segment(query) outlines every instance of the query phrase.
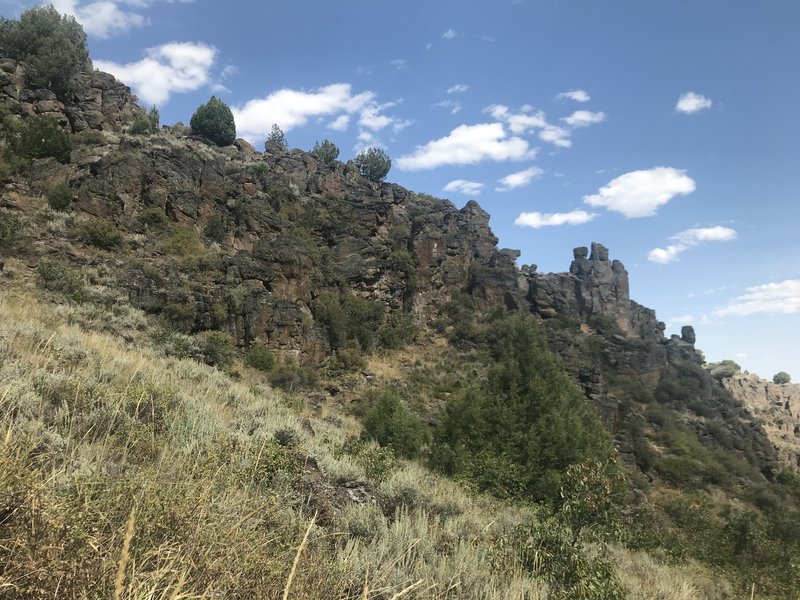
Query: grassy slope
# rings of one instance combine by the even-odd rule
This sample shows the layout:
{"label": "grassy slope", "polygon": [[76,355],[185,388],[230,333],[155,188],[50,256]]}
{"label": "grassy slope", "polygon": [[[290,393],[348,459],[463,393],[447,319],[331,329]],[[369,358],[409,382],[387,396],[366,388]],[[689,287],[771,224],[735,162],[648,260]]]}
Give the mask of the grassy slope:
{"label": "grassy slope", "polygon": [[[338,451],[359,426],[343,415],[307,409],[302,397],[282,395],[263,384],[256,373],[243,370],[238,380],[196,362],[165,357],[147,344],[152,326],[144,315],[119,304],[110,311],[91,305],[54,304],[25,282],[30,270],[14,260],[15,285],[3,284],[0,306],[0,596],[28,598],[184,598],[282,598],[298,545],[308,528],[309,535],[292,582],[291,598],[426,598],[547,598],[546,586],[522,572],[509,548],[516,525],[537,518],[533,510],[499,504],[489,498],[472,496],[414,463],[390,463],[377,481],[366,476],[371,464]],[[697,569],[670,567],[646,555],[614,549],[614,563],[632,598],[681,598],[726,597],[725,590]],[[346,483],[355,481],[381,503],[346,501]],[[274,432],[290,428],[297,444],[279,445]],[[130,548],[128,555],[121,550],[127,536]],[[133,521],[132,538],[125,530]]]}

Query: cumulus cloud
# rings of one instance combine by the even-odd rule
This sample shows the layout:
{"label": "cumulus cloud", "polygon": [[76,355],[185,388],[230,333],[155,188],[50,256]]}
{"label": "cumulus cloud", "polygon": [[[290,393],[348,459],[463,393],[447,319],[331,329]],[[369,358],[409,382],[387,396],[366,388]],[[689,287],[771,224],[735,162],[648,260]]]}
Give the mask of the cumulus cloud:
{"label": "cumulus cloud", "polygon": [[690,114],[712,107],[712,100],[704,96],[691,91],[680,96],[676,104],[675,109],[678,112],[686,114]]}
{"label": "cumulus cloud", "polygon": [[541,176],[545,172],[541,169],[535,166],[524,170],[510,174],[498,180],[501,186],[497,187],[495,191],[504,192],[529,185],[533,180],[533,179]]}
{"label": "cumulus cloud", "polygon": [[167,102],[172,94],[196,90],[210,83],[210,71],[216,58],[217,50],[212,46],[198,42],[172,42],[157,47],[146,49],[145,58],[135,63],[123,64],[100,60],[93,61],[96,68],[110,73],[133,88],[138,96],[147,103],[160,105]]}
{"label": "cumulus cloud", "polygon": [[456,84],[447,89],[447,94],[458,93],[463,93],[469,90],[469,85],[465,84]]}
{"label": "cumulus cloud", "polygon": [[[139,13],[121,9],[118,2],[106,1],[101,1],[86,3],[80,3],[76,0],[52,0],[52,4],[60,13],[73,16],[81,24],[88,35],[104,39],[120,34],[132,28],[142,26],[145,22],[145,17]],[[137,4],[142,8],[146,7],[147,3]]]}
{"label": "cumulus cloud", "polygon": [[479,196],[484,186],[483,183],[459,179],[449,182],[443,189],[444,192],[454,192],[472,196]]}
{"label": "cumulus cloud", "polygon": [[460,102],[453,101],[449,100],[445,100],[440,102],[433,104],[433,107],[439,108],[443,108],[449,110],[452,114],[456,114],[461,111],[463,107]]}
{"label": "cumulus cloud", "polygon": [[379,132],[388,128],[397,133],[412,122],[384,114],[385,110],[396,105],[394,103],[378,104],[374,92],[368,91],[356,94],[349,83],[338,83],[322,87],[312,91],[285,89],[278,90],[263,98],[252,99],[241,106],[236,106],[232,108],[239,135],[251,141],[263,139],[274,122],[285,132],[304,125],[312,118],[329,117],[334,119],[327,125],[331,129],[342,131],[348,127],[352,116],[357,115],[362,135],[359,139],[364,142],[373,142],[377,140],[373,133],[367,140],[367,132]]}
{"label": "cumulus cloud", "polygon": [[573,90],[571,91],[563,92],[557,95],[557,99],[570,99],[577,102],[584,103],[590,101],[591,99],[590,95],[586,91],[582,90]]}
{"label": "cumulus cloud", "polygon": [[530,227],[536,229],[548,226],[575,225],[583,224],[592,221],[598,215],[581,210],[576,210],[566,213],[555,213],[523,212],[515,220],[515,225]]}
{"label": "cumulus cloud", "polygon": [[484,112],[488,113],[494,118],[507,124],[512,133],[519,135],[536,132],[540,140],[565,148],[571,147],[570,132],[564,128],[550,124],[547,120],[544,111],[534,111],[532,107],[528,105],[523,106],[516,112],[504,105],[494,104],[485,108]]}
{"label": "cumulus cloud", "polygon": [[449,29],[448,29],[443,33],[441,37],[446,40],[451,40],[455,39],[458,35],[456,31],[451,28]]}
{"label": "cumulus cloud", "polygon": [[471,125],[462,125],[452,130],[449,135],[417,147],[412,154],[399,157],[396,162],[399,169],[410,171],[431,169],[445,165],[454,165],[475,164],[485,160],[501,161],[510,160],[520,160],[531,158],[535,155],[527,141],[517,136],[508,136],[501,122]]}
{"label": "cumulus cloud", "polygon": [[704,228],[691,228],[669,238],[676,241],[665,248],[656,248],[650,251],[648,255],[648,259],[653,262],[665,264],[675,261],[679,255],[689,249],[706,242],[730,241],[736,239],[738,234],[734,229],[721,226],[715,226]]}
{"label": "cumulus cloud", "polygon": [[647,170],[640,170],[627,173],[614,179],[599,189],[597,194],[584,196],[584,202],[592,206],[598,206],[621,213],[627,218],[635,218],[653,216],[659,207],[666,204],[677,195],[687,195],[695,190],[695,182],[682,170],[669,167],[658,167]]}
{"label": "cumulus cloud", "polygon": [[585,110],[579,110],[574,112],[570,116],[560,119],[569,126],[577,128],[580,127],[585,127],[593,124],[602,122],[606,119],[606,115],[602,112],[593,112]]}
{"label": "cumulus cloud", "polygon": [[747,288],[744,294],[734,299],[726,306],[714,312],[718,316],[746,316],[754,314],[795,314],[800,313],[800,279],[789,279],[781,282],[764,284]]}

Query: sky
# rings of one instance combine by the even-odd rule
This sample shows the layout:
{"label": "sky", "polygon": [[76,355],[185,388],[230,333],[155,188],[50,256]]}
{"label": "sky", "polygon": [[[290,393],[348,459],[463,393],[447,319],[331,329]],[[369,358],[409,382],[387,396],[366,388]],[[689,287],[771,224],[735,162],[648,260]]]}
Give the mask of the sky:
{"label": "sky", "polygon": [[[691,323],[708,361],[731,359],[768,379],[783,369],[800,381],[800,86],[800,3],[795,0],[403,0],[273,1],[237,0],[55,0],[56,8],[77,18],[87,31],[93,66],[112,73],[131,86],[144,106],[158,105],[162,123],[189,122],[193,111],[214,93],[233,108],[238,134],[260,148],[273,122],[281,127],[290,146],[308,150],[325,138],[340,146],[343,161],[369,146],[381,146],[394,161],[387,180],[463,205],[473,198],[491,215],[490,225],[503,246],[521,250],[520,264],[537,264],[540,272],[567,271],[574,247],[600,242],[629,269],[631,298],[655,310],[670,334]],[[2,16],[14,17],[35,2],[0,0]]]}

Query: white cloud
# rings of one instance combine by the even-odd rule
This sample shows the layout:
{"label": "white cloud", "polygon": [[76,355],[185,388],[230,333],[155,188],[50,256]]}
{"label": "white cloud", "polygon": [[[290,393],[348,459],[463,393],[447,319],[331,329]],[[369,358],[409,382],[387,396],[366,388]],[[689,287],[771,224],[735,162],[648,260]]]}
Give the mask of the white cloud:
{"label": "white cloud", "polygon": [[479,195],[484,187],[483,183],[459,179],[449,182],[443,189],[443,191],[460,193],[473,196]]}
{"label": "white cloud", "polygon": [[597,194],[584,196],[584,202],[592,206],[601,206],[607,209],[621,213],[627,218],[636,218],[656,215],[657,208],[668,203],[674,196],[689,194],[695,190],[695,182],[682,170],[669,167],[658,167],[647,170],[638,170],[621,175],[599,189]]}
{"label": "white cloud", "polygon": [[584,103],[590,101],[591,99],[590,95],[586,91],[582,90],[573,90],[558,94],[557,98],[560,99],[565,98],[570,99],[577,102]]}
{"label": "white cloud", "polygon": [[469,90],[469,85],[465,84],[456,84],[447,89],[447,94],[458,93],[463,93]]}
{"label": "white cloud", "polygon": [[498,180],[501,185],[495,189],[495,191],[502,192],[509,191],[521,187],[527,186],[532,182],[534,178],[540,177],[544,172],[542,169],[534,166],[524,170],[510,174]]}
{"label": "white cloud", "polygon": [[533,107],[526,105],[520,108],[519,112],[513,112],[507,105],[493,104],[483,110],[497,120],[506,122],[512,133],[520,135],[538,130],[538,137],[543,141],[565,148],[571,147],[570,132],[564,128],[548,123],[543,111],[533,111]]}
{"label": "white cloud", "polygon": [[730,241],[737,238],[737,232],[733,229],[721,226],[715,226],[704,228],[691,228],[671,237],[676,243],[668,245],[666,248],[655,248],[649,252],[648,257],[649,261],[665,264],[675,261],[681,253],[702,243],[713,241]]}
{"label": "white cloud", "polygon": [[358,66],[356,69],[356,73],[359,75],[364,75],[368,76],[372,74],[372,69],[366,66]]}
{"label": "white cloud", "polygon": [[712,100],[702,95],[690,91],[682,95],[678,100],[675,107],[675,111],[687,114],[691,114],[710,107],[713,105]]}
{"label": "white cloud", "polygon": [[800,313],[800,279],[791,279],[780,282],[748,287],[743,295],[732,300],[727,306],[715,311],[716,316],[746,316],[754,314],[795,314]]}
{"label": "white cloud", "polygon": [[451,28],[450,28],[443,33],[441,37],[447,40],[451,40],[455,39],[458,35],[456,31]]}
{"label": "white cloud", "polygon": [[693,323],[695,320],[694,316],[690,314],[684,314],[686,315],[681,315],[669,318],[666,323],[674,325],[680,324],[684,325]]}
{"label": "white cloud", "polygon": [[348,128],[350,120],[350,116],[346,114],[342,114],[326,126],[330,129],[338,131],[344,131]]}
{"label": "white cloud", "polygon": [[409,68],[409,62],[405,59],[396,59],[389,61],[389,65],[400,71],[407,71]]}
{"label": "white cloud", "polygon": [[463,107],[459,102],[449,100],[445,100],[431,105],[434,107],[440,108],[444,108],[450,110],[451,114],[456,114],[461,111]]}
{"label": "white cloud", "polygon": [[216,58],[217,50],[212,46],[203,43],[179,42],[172,42],[167,44],[146,50],[146,57],[140,61],[123,65],[101,60],[94,61],[94,65],[97,69],[111,73],[119,79],[134,88],[137,95],[147,103],[160,105],[167,102],[171,94],[197,90],[209,83],[209,74]]}
{"label": "white cloud", "polygon": [[312,118],[329,117],[333,119],[327,126],[331,129],[342,131],[348,127],[353,115],[358,115],[358,122],[363,135],[358,138],[362,141],[378,142],[377,138],[372,134],[367,141],[367,132],[377,132],[389,128],[395,133],[408,126],[411,122],[387,115],[383,111],[396,105],[394,103],[378,104],[375,100],[375,94],[370,91],[354,94],[350,83],[338,83],[322,87],[312,91],[305,91],[289,89],[280,89],[263,98],[252,99],[243,105],[232,108],[237,127],[238,135],[253,142],[264,138],[274,122],[285,132],[303,126]]}
{"label": "white cloud", "polygon": [[507,135],[501,123],[486,123],[488,124],[462,125],[452,130],[449,135],[417,147],[412,154],[399,157],[396,162],[399,169],[410,171],[431,169],[445,165],[454,165],[475,164],[485,160],[503,161],[508,160],[521,160],[533,157],[535,153],[527,141],[519,137]]}
{"label": "white cloud", "polygon": [[592,221],[598,215],[581,210],[575,210],[568,213],[555,213],[525,212],[521,213],[515,220],[515,225],[530,227],[537,229],[543,227],[550,226],[573,225],[580,225]]}
{"label": "white cloud", "polygon": [[573,112],[570,116],[560,119],[571,127],[584,127],[604,121],[606,119],[606,115],[602,112],[593,112],[585,110],[580,110]]}
{"label": "white cloud", "polygon": [[220,83],[215,83],[211,85],[211,89],[212,93],[216,94],[220,94],[224,93],[226,94],[231,93],[231,90],[224,85]]}
{"label": "white cloud", "polygon": [[[78,0],[52,0],[52,4],[60,13],[73,16],[84,28],[88,35],[106,39],[135,27],[141,27],[145,22],[145,17],[141,14],[135,12],[123,10],[118,6],[118,2],[106,1],[99,1],[86,4],[79,4]],[[143,8],[148,4],[138,4]]]}
{"label": "white cloud", "polygon": [[234,65],[226,65],[220,73],[220,78],[224,80],[235,75],[239,74],[240,71],[238,67]]}
{"label": "white cloud", "polygon": [[556,126],[548,125],[539,132],[539,138],[543,141],[548,142],[560,147],[569,148],[571,147],[572,143],[569,137],[569,132],[563,128]]}

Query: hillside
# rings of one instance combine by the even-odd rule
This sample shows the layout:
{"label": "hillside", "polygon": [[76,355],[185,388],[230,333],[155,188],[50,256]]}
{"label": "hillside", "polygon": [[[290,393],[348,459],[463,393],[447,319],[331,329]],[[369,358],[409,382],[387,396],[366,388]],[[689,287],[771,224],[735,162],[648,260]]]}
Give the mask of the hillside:
{"label": "hillside", "polygon": [[[516,267],[517,251],[498,248],[485,211],[474,200],[459,209],[450,202],[363,177],[353,161],[324,163],[315,153],[296,150],[259,152],[243,139],[219,148],[180,123],[135,135],[129,127],[143,113],[126,87],[99,71],[78,73],[65,94],[24,87],[24,66],[7,58],[0,63],[4,187],[0,203],[0,419],[4,436],[0,462],[0,595],[23,598],[273,598],[288,588],[298,598],[729,598],[754,590],[764,599],[794,594],[800,543],[794,448],[771,440],[788,420],[763,414],[762,406],[709,376],[690,327],[668,339],[654,312],[630,299],[626,267],[600,243],[575,250],[568,272],[542,274],[533,266]],[[20,135],[51,118],[73,146],[65,157],[20,155]]]}

